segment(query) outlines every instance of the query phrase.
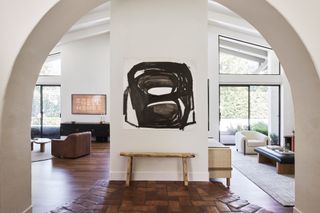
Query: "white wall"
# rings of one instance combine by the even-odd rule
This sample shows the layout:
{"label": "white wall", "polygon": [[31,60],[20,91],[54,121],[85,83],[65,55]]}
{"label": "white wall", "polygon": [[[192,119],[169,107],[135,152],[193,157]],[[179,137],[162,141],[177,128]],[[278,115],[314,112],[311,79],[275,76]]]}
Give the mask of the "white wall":
{"label": "white wall", "polygon": [[[282,113],[281,122],[281,134],[282,136],[293,135],[292,131],[295,130],[295,126],[294,109],[291,88],[287,78],[285,75],[283,75],[281,93],[281,115]],[[281,140],[281,145],[285,146],[284,145],[284,137],[282,137]],[[282,68],[282,72],[284,72],[283,70]]]}
{"label": "white wall", "polygon": [[108,123],[110,116],[110,71],[109,67],[110,61],[110,39],[109,34],[103,34],[101,35],[92,37],[71,42],[60,46],[61,54],[61,67],[62,71],[61,80],[61,122],[69,122],[73,121],[80,122],[99,122],[101,117],[100,115],[76,115],[71,113],[71,94],[107,94],[107,115],[103,116]]}
{"label": "white wall", "polygon": [[[191,159],[190,174],[190,179],[197,181],[208,181],[207,152],[207,99],[206,95],[207,69],[207,0],[196,1],[192,0],[142,0],[128,1],[113,1],[111,7],[111,17],[112,21],[111,30],[111,92],[112,96],[111,109],[111,179],[125,179],[126,166],[127,160],[118,154],[122,151],[195,152],[197,158]],[[123,128],[123,122],[122,107],[124,66],[126,59],[164,59],[191,61],[196,67],[193,71],[195,106],[197,124],[190,129],[185,131],[175,130],[135,129],[127,130]],[[182,169],[181,160],[175,159],[137,159],[134,168],[134,179],[155,180],[182,180]]]}

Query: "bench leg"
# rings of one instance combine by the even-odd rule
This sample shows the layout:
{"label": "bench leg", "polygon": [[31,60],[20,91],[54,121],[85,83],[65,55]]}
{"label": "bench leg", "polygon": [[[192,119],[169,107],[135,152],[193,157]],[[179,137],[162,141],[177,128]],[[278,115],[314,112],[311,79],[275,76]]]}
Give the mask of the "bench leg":
{"label": "bench leg", "polygon": [[229,189],[230,186],[230,178],[226,178],[226,184]]}
{"label": "bench leg", "polygon": [[129,187],[131,178],[132,174],[132,171],[133,157],[128,157],[127,173],[126,184],[127,187],[128,185]]}
{"label": "bench leg", "polygon": [[187,186],[188,186],[188,165],[187,158],[182,158],[183,164],[183,173],[184,185]]}

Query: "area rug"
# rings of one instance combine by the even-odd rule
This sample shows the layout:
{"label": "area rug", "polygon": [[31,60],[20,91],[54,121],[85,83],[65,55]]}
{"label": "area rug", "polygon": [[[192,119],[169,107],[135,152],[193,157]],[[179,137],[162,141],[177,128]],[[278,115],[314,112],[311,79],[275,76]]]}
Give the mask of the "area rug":
{"label": "area rug", "polygon": [[32,162],[36,162],[40,161],[49,160],[53,158],[53,156],[51,154],[51,145],[50,143],[45,145],[45,152],[40,152],[40,145],[38,144],[34,144],[34,149],[35,150],[31,151],[31,156]]}
{"label": "area rug", "polygon": [[263,164],[258,163],[257,159],[257,155],[244,155],[241,153],[239,153],[233,148],[232,157],[233,157],[232,161],[233,166],[254,183],[272,197],[282,205],[286,207],[290,207],[295,205],[295,182],[294,175],[281,175],[277,174],[276,169],[274,166]]}

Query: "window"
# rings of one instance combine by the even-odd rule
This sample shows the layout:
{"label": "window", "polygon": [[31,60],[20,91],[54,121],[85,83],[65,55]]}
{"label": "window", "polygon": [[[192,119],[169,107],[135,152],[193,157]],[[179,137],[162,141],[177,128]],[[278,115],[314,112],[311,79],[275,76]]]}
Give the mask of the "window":
{"label": "window", "polygon": [[278,85],[220,85],[220,141],[225,144],[234,144],[234,136],[237,131],[244,130],[253,130],[262,133],[271,137],[273,144],[279,144],[280,126],[280,86]]}
{"label": "window", "polygon": [[60,53],[56,53],[58,54],[49,55],[42,67],[40,72],[40,76],[57,76],[61,75],[61,62]]}
{"label": "window", "polygon": [[278,60],[273,50],[269,48],[261,46],[230,38],[219,36],[219,54],[220,74],[232,74],[241,75],[245,74],[256,75],[280,74],[280,69]]}
{"label": "window", "polygon": [[55,138],[60,138],[60,122],[61,120],[60,115],[61,111],[60,94],[60,86],[52,85],[38,85],[35,87],[32,105],[32,110],[31,133],[32,138],[38,137]]}

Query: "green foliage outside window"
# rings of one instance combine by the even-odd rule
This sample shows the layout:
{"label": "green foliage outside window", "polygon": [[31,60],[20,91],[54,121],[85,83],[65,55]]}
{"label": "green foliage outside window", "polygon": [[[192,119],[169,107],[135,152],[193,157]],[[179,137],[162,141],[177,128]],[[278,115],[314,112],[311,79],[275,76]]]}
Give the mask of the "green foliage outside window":
{"label": "green foliage outside window", "polygon": [[266,123],[262,122],[256,122],[258,123],[253,123],[255,124],[251,125],[251,130],[253,130],[261,133],[265,135],[268,135],[268,125]]}

